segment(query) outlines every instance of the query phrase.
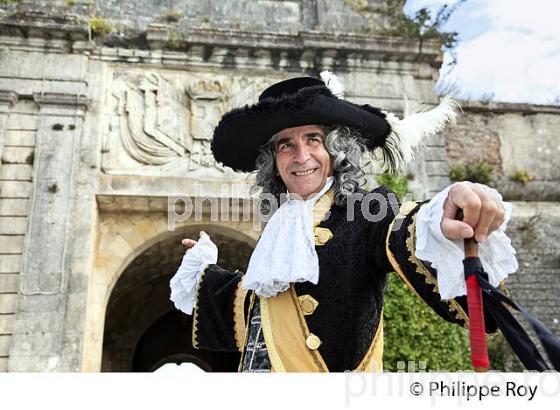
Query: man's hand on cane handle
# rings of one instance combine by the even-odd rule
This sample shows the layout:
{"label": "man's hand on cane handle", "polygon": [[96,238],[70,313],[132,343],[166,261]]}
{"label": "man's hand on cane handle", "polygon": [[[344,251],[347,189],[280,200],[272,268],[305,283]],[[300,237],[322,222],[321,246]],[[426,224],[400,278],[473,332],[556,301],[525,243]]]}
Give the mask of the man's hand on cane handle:
{"label": "man's hand on cane handle", "polygon": [[[444,204],[444,212],[441,224],[441,228],[444,235],[450,239],[462,239],[475,237],[477,242],[483,242],[488,236],[492,232],[501,226],[505,219],[505,211],[502,205],[498,202],[479,184],[464,181],[454,185],[450,190],[447,198]],[[460,208],[463,212],[463,220],[461,221],[456,219],[456,214]]]}

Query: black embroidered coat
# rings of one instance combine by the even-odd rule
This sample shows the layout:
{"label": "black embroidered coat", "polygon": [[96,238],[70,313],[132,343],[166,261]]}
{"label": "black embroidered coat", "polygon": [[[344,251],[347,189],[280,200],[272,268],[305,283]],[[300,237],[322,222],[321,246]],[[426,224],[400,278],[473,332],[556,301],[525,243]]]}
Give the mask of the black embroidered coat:
{"label": "black embroidered coat", "polygon": [[[397,200],[393,193],[385,187],[380,187],[372,191],[373,201],[357,201],[352,204],[354,219],[349,221],[349,208],[332,205],[328,217],[319,224],[319,228],[325,228],[332,232],[332,237],[316,247],[319,260],[320,272],[318,284],[299,283],[294,286],[298,296],[308,295],[318,302],[312,313],[305,316],[309,330],[321,340],[319,351],[330,371],[342,371],[355,369],[371,344],[380,322],[389,272],[396,271],[412,290],[440,316],[449,322],[468,327],[466,296],[447,301],[441,300],[437,288],[437,272],[414,256],[414,236],[416,215],[421,204],[408,204],[408,211],[403,208],[397,217],[389,204],[390,199]],[[194,316],[193,343],[198,348],[226,351],[245,350],[246,338],[235,318],[240,313],[235,310],[242,306],[244,321],[250,321],[249,312],[250,293],[246,295],[240,293],[239,283],[242,277],[242,272],[231,273],[216,265],[210,265],[205,271],[199,285]],[[487,314],[486,331],[491,333],[496,331],[496,325]],[[364,196],[368,192],[360,191]]]}

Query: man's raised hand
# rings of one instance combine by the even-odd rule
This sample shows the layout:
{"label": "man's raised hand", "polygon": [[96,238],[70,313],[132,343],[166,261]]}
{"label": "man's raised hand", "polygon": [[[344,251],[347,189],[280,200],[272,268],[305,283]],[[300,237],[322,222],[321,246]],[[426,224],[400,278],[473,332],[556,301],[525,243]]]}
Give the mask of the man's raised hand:
{"label": "man's raised hand", "polygon": [[[188,249],[192,248],[197,242],[196,240],[186,238],[181,241],[182,244]],[[200,231],[199,238],[202,238],[203,235],[209,235],[204,231]]]}
{"label": "man's raised hand", "polygon": [[[441,228],[444,235],[450,239],[462,239],[475,237],[477,242],[481,242],[485,240],[489,234],[501,226],[505,219],[505,211],[501,203],[496,200],[482,185],[464,181],[454,185],[450,190],[447,198],[444,204],[444,212],[441,224]],[[456,220],[457,212],[460,208],[463,212],[463,221]]]}

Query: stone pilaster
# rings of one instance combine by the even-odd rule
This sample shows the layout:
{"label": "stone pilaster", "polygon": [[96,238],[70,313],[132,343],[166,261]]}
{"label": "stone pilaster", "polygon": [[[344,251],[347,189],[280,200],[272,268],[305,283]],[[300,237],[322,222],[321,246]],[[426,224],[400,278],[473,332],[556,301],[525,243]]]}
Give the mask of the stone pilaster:
{"label": "stone pilaster", "polygon": [[5,90],[0,90],[0,157],[2,156],[5,138],[7,121],[10,109],[17,103],[18,97],[17,93],[13,91]]}
{"label": "stone pilaster", "polygon": [[37,136],[33,175],[33,191],[30,199],[28,228],[25,238],[21,267],[18,303],[9,358],[9,371],[51,371],[59,368],[62,357],[64,320],[66,315],[68,272],[67,264],[71,233],[71,218],[75,195],[75,183],[84,116],[88,101],[83,95],[56,93],[38,93],[33,96],[40,109],[40,119]]}

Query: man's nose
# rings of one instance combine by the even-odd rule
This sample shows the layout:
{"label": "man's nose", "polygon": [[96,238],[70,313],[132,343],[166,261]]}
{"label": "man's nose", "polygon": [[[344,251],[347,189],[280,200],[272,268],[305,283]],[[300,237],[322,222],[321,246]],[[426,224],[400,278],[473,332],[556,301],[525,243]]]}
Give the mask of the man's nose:
{"label": "man's nose", "polygon": [[294,157],[294,161],[298,163],[304,163],[308,161],[310,157],[309,151],[305,145],[301,144],[296,144]]}

